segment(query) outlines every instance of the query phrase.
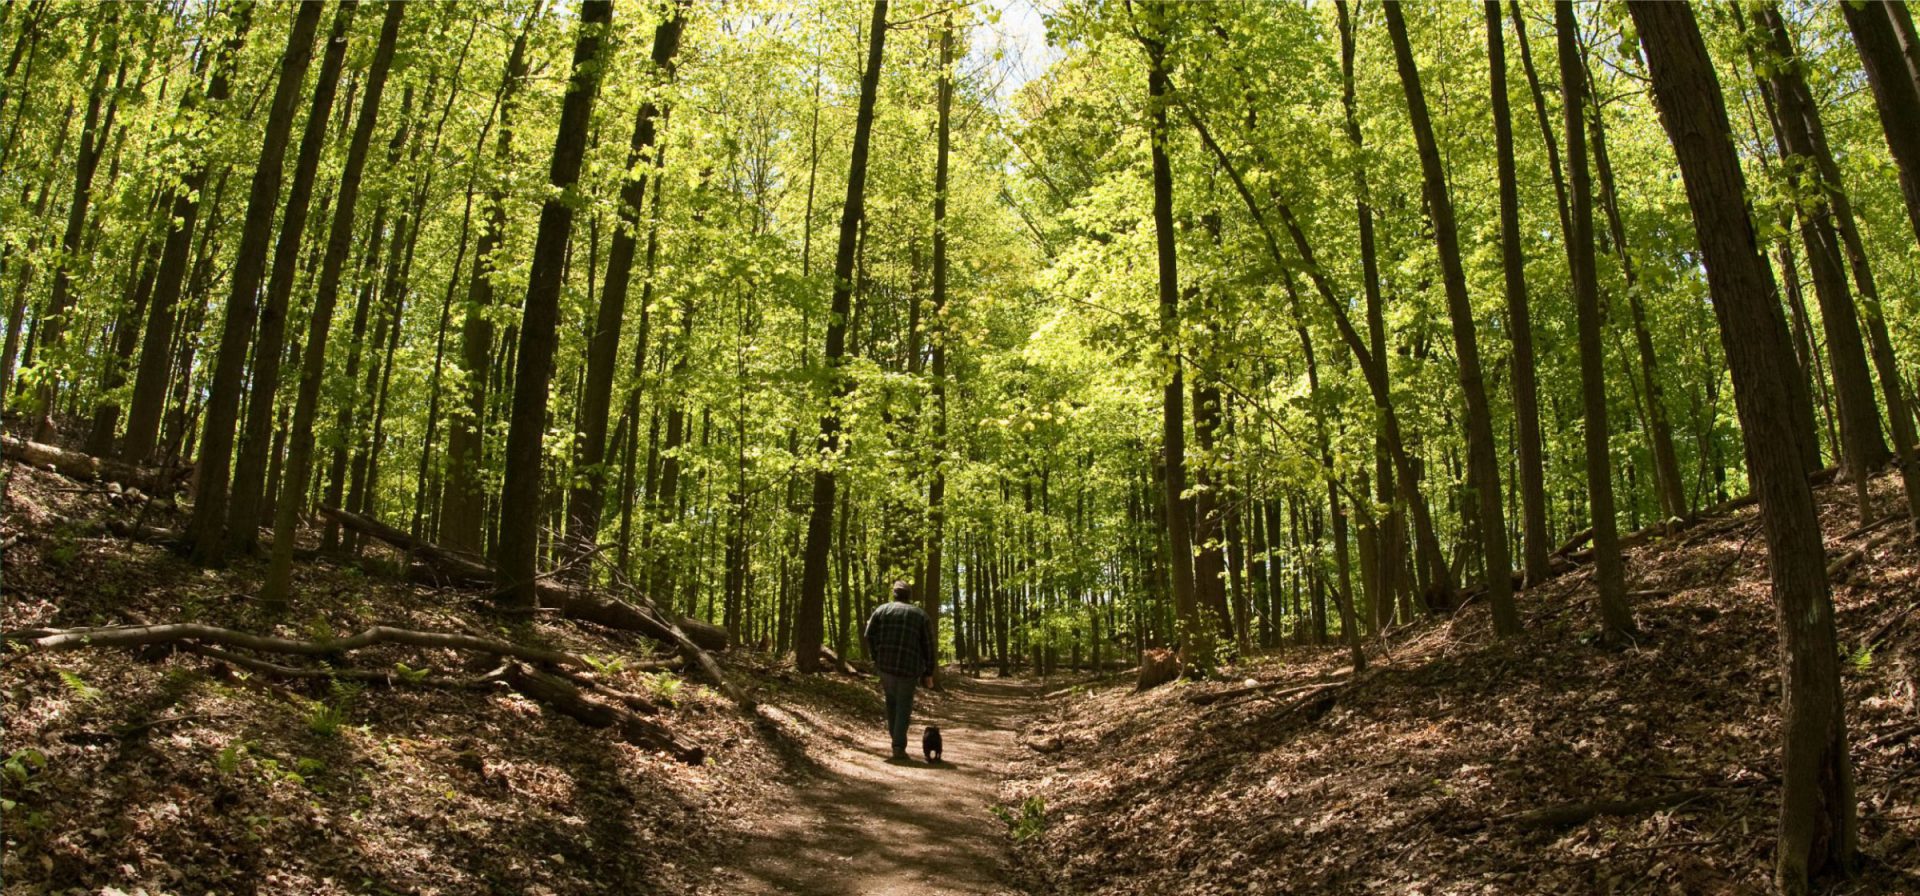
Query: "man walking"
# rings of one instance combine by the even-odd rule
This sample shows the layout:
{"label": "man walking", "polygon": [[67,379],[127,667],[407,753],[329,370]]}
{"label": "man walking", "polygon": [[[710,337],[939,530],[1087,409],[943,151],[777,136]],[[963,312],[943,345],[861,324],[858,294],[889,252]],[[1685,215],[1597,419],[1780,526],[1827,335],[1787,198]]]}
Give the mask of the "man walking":
{"label": "man walking", "polygon": [[916,685],[931,687],[935,656],[930,620],[925,612],[911,603],[911,587],[902,580],[892,584],[892,600],[874,610],[863,631],[863,641],[877,668],[884,693],[893,760],[902,762],[908,758],[906,750],[910,720]]}

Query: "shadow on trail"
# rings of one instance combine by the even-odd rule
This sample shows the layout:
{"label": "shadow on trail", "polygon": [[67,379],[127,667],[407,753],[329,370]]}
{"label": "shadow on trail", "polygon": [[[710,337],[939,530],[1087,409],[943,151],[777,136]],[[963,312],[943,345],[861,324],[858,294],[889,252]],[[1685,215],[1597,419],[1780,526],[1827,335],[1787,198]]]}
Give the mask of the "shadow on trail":
{"label": "shadow on trail", "polygon": [[879,716],[831,755],[794,757],[789,766],[811,765],[815,772],[802,779],[794,792],[794,804],[750,833],[737,866],[746,879],[742,892],[813,894],[996,894],[1012,892],[1004,882],[1005,828],[988,810],[996,802],[1001,773],[1018,749],[1016,730],[1045,691],[1036,681],[952,679],[945,681],[945,692],[923,692],[915,707],[914,730],[930,723],[942,727],[946,752],[960,758],[930,765],[916,756],[906,762],[892,762],[883,723]]}

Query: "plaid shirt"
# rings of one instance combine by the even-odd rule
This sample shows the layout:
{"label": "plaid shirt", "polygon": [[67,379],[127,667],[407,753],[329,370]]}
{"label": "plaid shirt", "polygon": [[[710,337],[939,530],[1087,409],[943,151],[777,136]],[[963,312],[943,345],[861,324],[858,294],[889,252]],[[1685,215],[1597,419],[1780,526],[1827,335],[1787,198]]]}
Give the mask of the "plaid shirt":
{"label": "plaid shirt", "polygon": [[863,633],[868,649],[879,671],[897,676],[919,678],[933,673],[935,656],[929,617],[920,608],[900,601],[892,601],[877,608],[869,618]]}

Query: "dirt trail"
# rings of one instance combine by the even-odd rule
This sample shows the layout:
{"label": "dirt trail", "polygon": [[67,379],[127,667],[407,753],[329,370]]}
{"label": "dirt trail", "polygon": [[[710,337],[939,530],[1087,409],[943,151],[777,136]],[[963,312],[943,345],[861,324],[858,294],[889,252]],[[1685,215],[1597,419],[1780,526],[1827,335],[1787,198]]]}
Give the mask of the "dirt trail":
{"label": "dirt trail", "polygon": [[[794,785],[794,800],[756,823],[733,863],[724,892],[750,894],[942,896],[1015,893],[1005,881],[1006,827],[988,811],[1011,761],[1022,749],[1016,735],[1022,719],[1038,710],[1041,683],[1015,680],[973,680],[949,676],[944,695],[921,692],[915,706],[909,764],[892,763],[882,718],[851,736],[832,738],[833,750],[810,757],[817,767]],[[936,766],[919,760],[920,732],[928,722],[941,726],[946,758]]]}

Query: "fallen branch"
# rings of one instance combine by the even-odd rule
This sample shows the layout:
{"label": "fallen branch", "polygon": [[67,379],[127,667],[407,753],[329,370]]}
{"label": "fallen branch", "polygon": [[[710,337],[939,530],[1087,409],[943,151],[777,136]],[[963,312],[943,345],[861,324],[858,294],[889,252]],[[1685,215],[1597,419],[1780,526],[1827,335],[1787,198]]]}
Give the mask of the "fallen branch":
{"label": "fallen branch", "polygon": [[1557,805],[1501,817],[1496,822],[1531,828],[1558,828],[1575,827],[1600,816],[1628,816],[1675,809],[1713,794],[1712,790],[1693,789],[1630,800],[1603,800]]}
{"label": "fallen branch", "polygon": [[[617,629],[635,631],[674,646],[700,674],[743,710],[752,710],[753,701],[727,681],[705,647],[691,637],[682,625],[668,619],[646,600],[631,601],[600,592],[571,587],[550,581],[535,581],[538,605],[559,610],[563,615]],[[424,560],[451,579],[474,584],[494,584],[494,570],[470,555],[447,550],[380,522],[336,508],[323,506],[320,513],[345,527],[377,539]]]}
{"label": "fallen branch", "polygon": [[475,678],[455,678],[431,675],[419,676],[405,676],[389,671],[342,668],[303,668],[274,663],[215,647],[187,643],[182,649],[254,672],[283,678],[306,679],[349,680],[376,686],[392,686],[400,684],[458,690],[486,688],[500,680],[501,669]]}
{"label": "fallen branch", "polygon": [[1344,680],[1319,682],[1303,685],[1289,681],[1266,682],[1220,691],[1188,694],[1186,700],[1194,705],[1205,706],[1230,701],[1238,698],[1263,694],[1276,698],[1282,698],[1344,685],[1348,682]]}
{"label": "fallen branch", "polygon": [[169,492],[185,483],[191,474],[191,467],[180,467],[164,470],[143,467],[8,436],[0,436],[0,445],[8,458],[32,465],[51,468],[57,473],[76,480],[113,482],[158,494]]}
{"label": "fallen branch", "polygon": [[573,654],[463,634],[418,631],[378,625],[347,638],[306,641],[256,634],[195,623],[28,630],[4,633],[4,640],[22,642],[37,650],[58,651],[94,647],[128,648],[179,642],[192,642],[273,653],[313,656],[335,655],[378,644],[395,644],[436,649],[466,650],[561,666],[592,668],[585,660]]}

